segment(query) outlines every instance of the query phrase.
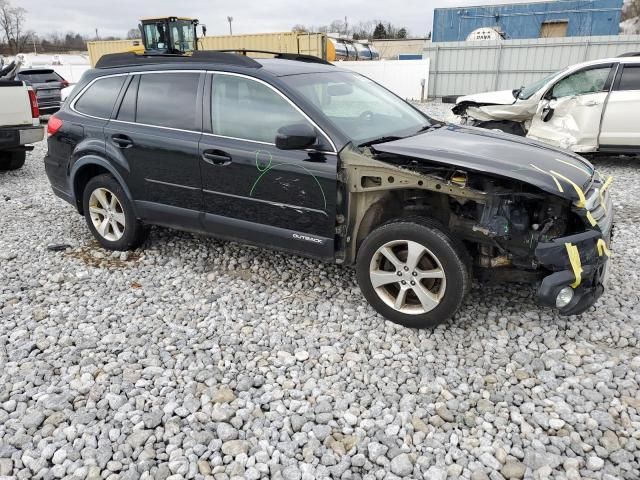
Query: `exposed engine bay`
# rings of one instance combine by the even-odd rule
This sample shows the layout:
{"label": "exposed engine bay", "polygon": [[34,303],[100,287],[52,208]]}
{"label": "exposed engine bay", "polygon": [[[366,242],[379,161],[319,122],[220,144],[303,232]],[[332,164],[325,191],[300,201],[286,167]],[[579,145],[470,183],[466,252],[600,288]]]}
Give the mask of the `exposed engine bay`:
{"label": "exposed engine bay", "polygon": [[[586,228],[582,218],[572,212],[571,203],[528,185],[474,171],[461,170],[454,167],[445,167],[369,150],[364,157],[370,161],[367,169],[360,158],[357,166],[352,163],[353,158],[348,158],[345,164],[354,167],[349,173],[354,191],[369,197],[368,201],[356,201],[359,210],[367,204],[373,209],[351,224],[357,239],[365,238],[364,232],[388,218],[406,215],[424,216],[435,219],[464,241],[476,267],[486,269],[512,267],[534,271],[539,267],[533,255],[537,244],[562,236],[582,231]],[[363,212],[351,212],[351,220]],[[414,188],[407,184],[412,181]]]}

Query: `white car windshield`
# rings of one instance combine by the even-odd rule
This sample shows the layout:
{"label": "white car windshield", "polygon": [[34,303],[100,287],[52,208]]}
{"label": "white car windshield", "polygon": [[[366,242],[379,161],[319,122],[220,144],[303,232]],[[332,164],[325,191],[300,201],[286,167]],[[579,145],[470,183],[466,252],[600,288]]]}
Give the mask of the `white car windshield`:
{"label": "white car windshield", "polygon": [[563,72],[568,68],[564,68],[526,86],[521,88],[517,96],[518,99],[528,100],[532,96],[548,82],[555,77]]}
{"label": "white car windshield", "polygon": [[315,106],[355,144],[372,143],[378,139],[388,139],[412,135],[431,125],[429,118],[403,100],[364,76],[347,72],[336,71],[329,73],[317,73],[294,75],[281,78],[285,83],[303,96]]}

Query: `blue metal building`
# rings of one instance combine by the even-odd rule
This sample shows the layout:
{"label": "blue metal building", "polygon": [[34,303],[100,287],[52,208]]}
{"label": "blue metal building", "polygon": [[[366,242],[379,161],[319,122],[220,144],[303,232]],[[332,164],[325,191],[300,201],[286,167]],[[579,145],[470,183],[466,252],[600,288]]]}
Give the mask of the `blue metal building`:
{"label": "blue metal building", "polygon": [[607,35],[618,35],[623,0],[557,0],[554,1],[446,8],[435,8],[434,13],[432,35],[432,42],[455,41],[464,41],[470,33],[479,28],[486,27],[497,29],[505,39],[520,39],[546,37]]}

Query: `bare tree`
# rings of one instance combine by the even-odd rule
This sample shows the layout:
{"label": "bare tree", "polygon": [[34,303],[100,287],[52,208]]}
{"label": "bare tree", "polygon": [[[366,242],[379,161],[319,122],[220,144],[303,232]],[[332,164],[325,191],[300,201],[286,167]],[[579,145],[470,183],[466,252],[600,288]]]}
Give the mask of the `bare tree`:
{"label": "bare tree", "polygon": [[630,34],[635,34],[640,33],[640,0],[630,0],[625,3],[622,12],[622,17],[621,17],[623,29],[623,33]]}
{"label": "bare tree", "polygon": [[26,31],[24,27],[25,23],[26,11],[23,7],[13,7],[8,0],[0,0],[0,28],[12,54],[17,54],[24,50],[33,32]]}
{"label": "bare tree", "polygon": [[126,35],[126,39],[130,39],[132,40],[141,38],[141,33],[139,29],[137,28],[133,28],[129,29]]}

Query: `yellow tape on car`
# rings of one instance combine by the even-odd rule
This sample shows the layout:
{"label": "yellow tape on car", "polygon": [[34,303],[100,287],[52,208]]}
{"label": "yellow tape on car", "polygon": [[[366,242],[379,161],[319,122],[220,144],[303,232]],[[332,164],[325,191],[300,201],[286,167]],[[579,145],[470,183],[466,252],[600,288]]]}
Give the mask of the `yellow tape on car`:
{"label": "yellow tape on car", "polygon": [[611,184],[613,180],[613,176],[609,176],[602,187],[600,188],[599,193],[601,204],[604,209],[605,205],[604,194]]}
{"label": "yellow tape on car", "polygon": [[570,286],[575,289],[580,285],[581,281],[581,275],[583,271],[580,258],[579,252],[577,247],[571,243],[565,243],[565,245],[568,255],[571,266],[575,277],[575,281]]}
{"label": "yellow tape on car", "polygon": [[611,253],[608,248],[604,239],[599,239],[597,243],[597,248],[599,256],[601,256],[606,255],[607,257],[611,257]]}
{"label": "yellow tape on car", "polygon": [[586,203],[586,199],[584,193],[580,187],[574,182],[568,178],[552,170],[550,170],[551,175],[556,175],[568,183],[572,185],[577,194],[579,199],[576,205],[579,208],[584,208]]}

